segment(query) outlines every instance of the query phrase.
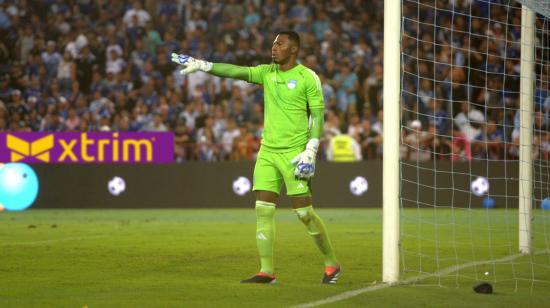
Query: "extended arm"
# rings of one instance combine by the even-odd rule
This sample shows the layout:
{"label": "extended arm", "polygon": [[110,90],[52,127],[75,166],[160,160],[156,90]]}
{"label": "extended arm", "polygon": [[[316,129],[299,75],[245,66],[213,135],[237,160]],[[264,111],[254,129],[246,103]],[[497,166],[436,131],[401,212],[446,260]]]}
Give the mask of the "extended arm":
{"label": "extended arm", "polygon": [[192,57],[184,55],[179,55],[175,53],[172,53],[172,62],[176,63],[185,67],[179,72],[182,74],[187,74],[195,72],[199,70],[206,72],[213,75],[221,77],[225,77],[249,81],[250,76],[250,72],[248,67],[239,66],[230,64],[220,63],[214,63],[202,60],[196,59]]}
{"label": "extended arm", "polygon": [[220,63],[213,63],[212,69],[207,73],[220,77],[225,77],[247,81],[249,81],[249,68],[247,67],[239,66],[230,64]]}

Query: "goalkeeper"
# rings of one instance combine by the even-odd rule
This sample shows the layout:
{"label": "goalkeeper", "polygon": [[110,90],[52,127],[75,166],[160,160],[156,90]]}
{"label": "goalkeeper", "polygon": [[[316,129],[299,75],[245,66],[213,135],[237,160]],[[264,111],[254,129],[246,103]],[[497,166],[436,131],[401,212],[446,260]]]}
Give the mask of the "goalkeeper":
{"label": "goalkeeper", "polygon": [[272,64],[259,65],[254,67],[244,67],[220,63],[212,63],[185,55],[172,54],[172,61],[183,66],[181,74],[188,74],[200,70],[216,76],[234,78],[262,85],[264,89],[264,127],[261,145],[255,165],[253,189],[256,193],[256,201],[255,208],[257,219],[256,239],[262,269],[255,276],[241,281],[243,283],[275,283],[273,255],[273,246],[275,235],[274,212],[281,187],[284,182],[294,210],[300,220],[305,226],[324,257],[325,269],[322,283],[335,283],[340,273],[340,267],[337,261],[324,224],[312,207],[310,180],[314,176],[316,155],[324,125],[324,103],[321,83],[316,73],[297,62],[300,43],[299,35],[293,31],[281,31],[275,38],[272,48]]}

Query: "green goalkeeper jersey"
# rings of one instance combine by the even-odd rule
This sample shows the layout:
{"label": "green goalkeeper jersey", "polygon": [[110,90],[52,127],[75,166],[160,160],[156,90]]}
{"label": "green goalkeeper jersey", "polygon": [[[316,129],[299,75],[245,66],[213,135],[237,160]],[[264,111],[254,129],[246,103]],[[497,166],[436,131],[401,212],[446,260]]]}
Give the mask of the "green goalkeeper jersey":
{"label": "green goalkeeper jersey", "polygon": [[310,138],[309,121],[309,109],[324,108],[323,96],[321,82],[314,71],[300,64],[287,71],[281,71],[277,64],[250,66],[248,81],[254,83],[263,85],[264,91],[264,129],[262,135],[262,145],[273,152],[285,152],[305,145]]}

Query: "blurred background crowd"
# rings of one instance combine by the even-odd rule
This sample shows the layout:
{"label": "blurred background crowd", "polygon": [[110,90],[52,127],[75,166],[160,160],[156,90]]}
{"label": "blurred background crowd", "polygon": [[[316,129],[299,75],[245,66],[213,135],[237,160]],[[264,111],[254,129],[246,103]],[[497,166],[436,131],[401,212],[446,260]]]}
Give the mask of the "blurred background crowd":
{"label": "blurred background crowd", "polygon": [[[331,160],[380,159],[382,154],[383,111],[382,107],[383,1],[230,0],[226,1],[147,0],[141,1],[101,0],[0,0],[0,131],[174,131],[176,161],[253,160],[259,147],[263,121],[263,93],[261,87],[241,81],[217,78],[201,72],[184,77],[170,60],[170,53],[176,52],[211,61],[251,66],[270,62],[271,45],[278,30],[292,29],[300,33],[302,44],[300,58],[303,64],[317,72],[322,81],[326,107],[326,123],[321,158]],[[403,33],[402,158],[414,160],[445,159],[517,159],[517,139],[519,135],[519,28],[521,12],[518,6],[507,9],[508,1],[455,1],[403,1]],[[538,157],[547,159],[550,151],[548,81],[548,51],[538,49],[536,70],[538,83],[536,96],[535,139]],[[539,18],[539,27],[549,27]]]}

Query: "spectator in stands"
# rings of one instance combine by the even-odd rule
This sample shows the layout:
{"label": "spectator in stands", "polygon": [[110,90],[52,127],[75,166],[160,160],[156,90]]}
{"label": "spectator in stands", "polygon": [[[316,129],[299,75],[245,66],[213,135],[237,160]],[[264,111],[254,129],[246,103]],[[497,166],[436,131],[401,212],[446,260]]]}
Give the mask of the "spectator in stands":
{"label": "spectator in stands", "polygon": [[382,92],[383,72],[382,67],[380,63],[374,64],[373,72],[366,80],[367,87],[366,88],[366,93],[367,97],[366,99],[370,102],[372,110],[375,114],[382,108],[381,104],[382,100]]}
{"label": "spectator in stands", "polygon": [[57,75],[57,70],[58,66],[62,59],[61,54],[57,51],[56,44],[54,41],[51,40],[47,42],[47,46],[46,50],[42,52],[41,56],[47,72],[47,77],[49,80],[53,78]]}
{"label": "spectator in stands", "polygon": [[151,121],[146,125],[144,129],[145,131],[158,132],[163,132],[168,131],[168,129],[165,124],[164,125],[161,115],[162,114],[156,113],[153,116],[152,121]]}
{"label": "spectator in stands", "polygon": [[494,120],[488,120],[487,123],[482,125],[481,131],[474,139],[471,144],[473,155],[476,158],[496,160],[502,159],[503,157],[504,144],[505,140],[502,130],[498,129],[496,124]]}
{"label": "spectator in stands", "polygon": [[217,144],[214,141],[213,137],[213,133],[211,129],[205,129],[203,133],[199,138],[197,144],[197,157],[199,161],[210,162],[218,160],[219,149]]}
{"label": "spectator in stands", "polygon": [[459,128],[458,125],[453,125],[451,134],[450,138],[444,138],[445,142],[451,150],[451,161],[470,161],[472,157],[470,144],[468,140]]}
{"label": "spectator in stands", "polygon": [[357,98],[356,92],[358,89],[358,80],[357,75],[350,69],[350,65],[347,61],[340,66],[339,72],[334,76],[335,88],[339,90],[337,90],[337,107],[343,112],[348,111],[350,105],[356,106]]}
{"label": "spectator in stands", "polygon": [[73,93],[72,88],[72,82],[76,80],[76,66],[69,51],[65,51],[62,58],[59,62],[56,69],[57,73],[57,79],[59,83],[59,87],[62,94],[63,95],[68,97]]}
{"label": "spectator in stands", "polygon": [[8,102],[7,107],[8,111],[12,117],[16,115],[18,116],[20,120],[24,120],[28,116],[30,111],[28,106],[27,104],[22,97],[21,91],[16,89],[11,92],[11,100]]}
{"label": "spectator in stands", "polygon": [[332,133],[329,133],[329,142],[328,146],[326,150],[326,157],[328,161],[339,162],[349,162],[358,161],[362,160],[362,156],[361,147],[355,138],[348,134],[344,134],[332,135]]}
{"label": "spectator in stands", "polygon": [[234,147],[235,140],[240,137],[240,131],[236,124],[235,120],[231,117],[228,121],[227,128],[222,135],[221,142],[222,147],[221,150],[221,160],[225,160],[229,159]]}
{"label": "spectator in stands", "polygon": [[368,120],[363,120],[362,125],[362,130],[360,134],[360,141],[362,153],[363,158],[369,160],[380,158],[379,154],[378,149],[382,143],[382,136],[381,136],[371,128],[371,122]]}
{"label": "spectator in stands", "polygon": [[349,115],[349,120],[347,121],[349,124],[347,130],[348,134],[353,137],[357,139],[359,138],[363,131],[363,127],[361,124],[361,120],[358,114],[354,113]]}
{"label": "spectator in stands", "polygon": [[251,133],[246,126],[241,126],[239,129],[239,136],[234,139],[233,149],[231,155],[231,160],[252,160],[254,157],[254,150],[259,149],[258,142]]}
{"label": "spectator in stands", "polygon": [[372,127],[373,130],[381,136],[383,135],[383,120],[384,122],[383,115],[383,110],[379,110],[377,113],[376,120],[373,124]]}
{"label": "spectator in stands", "polygon": [[469,142],[473,140],[480,132],[478,126],[484,122],[484,118],[483,114],[472,106],[467,102],[462,102],[460,106],[461,106],[460,111],[454,118],[454,122],[468,140]]}
{"label": "spectator in stands", "polygon": [[151,15],[147,11],[143,9],[141,1],[137,0],[138,1],[133,1],[131,8],[126,11],[124,15],[123,20],[127,27],[133,26],[132,25],[132,20],[136,15],[137,21],[139,26],[143,26],[148,22],[151,20]]}
{"label": "spectator in stands", "polygon": [[409,126],[409,130],[403,141],[403,142],[407,147],[406,158],[404,159],[421,162],[429,160],[432,156],[432,152],[429,146],[430,137],[427,131],[422,130],[422,126],[421,121],[417,120],[413,120]]}

